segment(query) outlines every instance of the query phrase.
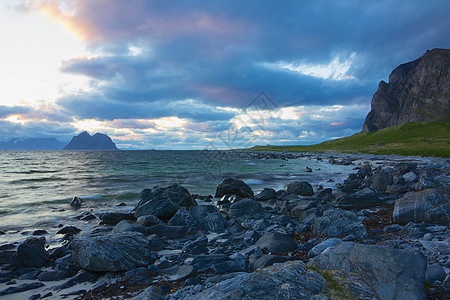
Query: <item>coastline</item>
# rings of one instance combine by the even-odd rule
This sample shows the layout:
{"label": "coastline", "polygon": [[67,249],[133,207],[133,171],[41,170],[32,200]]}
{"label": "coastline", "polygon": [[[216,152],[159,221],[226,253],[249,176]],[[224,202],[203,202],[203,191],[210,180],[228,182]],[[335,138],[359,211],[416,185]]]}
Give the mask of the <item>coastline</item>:
{"label": "coastline", "polygon": [[[324,264],[320,260],[338,249],[350,244],[354,247],[384,247],[389,250],[419,253],[424,257],[425,268],[416,282],[423,283],[416,291],[418,300],[427,293],[424,288],[428,264],[438,275],[428,293],[437,295],[448,288],[450,268],[450,253],[444,254],[435,247],[450,249],[450,232],[448,224],[448,214],[450,183],[450,167],[448,159],[431,157],[410,157],[391,155],[233,151],[241,156],[262,159],[291,159],[304,158],[327,161],[331,164],[347,164],[355,168],[352,174],[333,188],[313,189],[312,193],[307,185],[287,182],[285,191],[275,191],[268,188],[255,195],[244,182],[233,181],[229,190],[219,185],[217,191],[222,190],[211,202],[204,202],[209,198],[197,197],[193,203],[176,203],[176,209],[155,219],[147,220],[136,218],[148,215],[148,202],[178,202],[169,195],[191,195],[179,187],[167,187],[146,200],[142,192],[134,210],[130,207],[121,207],[122,214],[87,212],[80,218],[85,218],[89,229],[78,232],[72,228],[66,229],[61,246],[47,251],[43,248],[45,241],[37,235],[31,235],[23,248],[28,249],[24,259],[18,245],[1,246],[0,294],[21,284],[41,283],[46,285],[25,291],[7,294],[12,299],[24,299],[40,294],[39,299],[50,292],[48,299],[61,297],[74,298],[78,296],[128,294],[140,299],[154,298],[185,299],[215,295],[217,283],[239,283],[248,287],[248,277],[258,269],[277,263],[288,264],[298,260],[316,270],[315,276],[327,278]],[[100,236],[107,241],[111,235],[129,236],[131,241],[148,250],[147,256],[139,258],[131,269],[129,261],[115,271],[99,270],[84,262],[89,260],[89,253],[74,253],[71,243],[92,242],[92,238]],[[433,216],[423,220],[414,219],[418,212],[403,202],[414,197],[427,208],[441,207]],[[363,273],[362,280],[367,293],[380,293]],[[318,294],[332,293],[323,282]],[[34,261],[36,252],[42,257],[42,267]],[[260,240],[265,236],[271,236],[277,242]],[[123,247],[116,241],[110,241],[114,247]],[[343,274],[348,282],[353,282],[349,274]],[[145,213],[137,213],[140,207],[145,207]],[[211,261],[204,257],[213,257],[219,261]],[[167,191],[169,196],[158,198]],[[388,289],[402,289],[399,285]],[[287,275],[279,271],[284,280]],[[74,211],[74,216],[80,216],[79,212]],[[287,244],[286,249],[278,246]],[[143,285],[154,286],[146,289]],[[113,217],[113,223],[107,217]],[[99,220],[105,224],[96,224]]]}

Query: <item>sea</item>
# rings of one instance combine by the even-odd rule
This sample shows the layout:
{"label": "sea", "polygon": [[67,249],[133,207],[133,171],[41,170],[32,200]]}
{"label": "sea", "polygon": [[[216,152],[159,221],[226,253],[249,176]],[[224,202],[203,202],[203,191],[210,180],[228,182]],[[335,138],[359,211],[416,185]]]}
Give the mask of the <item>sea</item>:
{"label": "sea", "polygon": [[[342,182],[352,170],[354,166],[332,165],[325,161],[307,158],[285,160],[279,159],[260,159],[244,157],[237,153],[226,151],[168,151],[150,150],[148,151],[0,151],[0,244],[22,241],[36,229],[42,229],[48,231],[47,240],[49,244],[58,243],[55,233],[62,226],[70,225],[85,228],[97,221],[81,221],[75,217],[88,212],[95,215],[107,211],[130,211],[136,203],[141,190],[158,186],[164,187],[177,183],[185,187],[193,194],[214,196],[216,188],[227,176],[242,180],[252,188],[255,194],[265,188],[281,189],[288,183],[294,181],[307,181],[314,186],[333,187],[337,183]],[[75,195],[83,200],[83,207],[76,212],[68,205]],[[306,166],[312,169],[311,174],[305,171]]]}

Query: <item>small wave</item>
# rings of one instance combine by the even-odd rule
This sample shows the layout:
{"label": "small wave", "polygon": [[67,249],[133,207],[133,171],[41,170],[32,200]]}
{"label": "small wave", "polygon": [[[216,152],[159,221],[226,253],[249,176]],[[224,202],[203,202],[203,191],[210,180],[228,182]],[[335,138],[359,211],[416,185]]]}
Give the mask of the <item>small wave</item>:
{"label": "small wave", "polygon": [[52,176],[52,177],[33,178],[27,179],[22,179],[16,180],[9,182],[12,184],[20,184],[30,182],[38,182],[57,181],[64,181],[68,179],[61,177],[56,177]]}
{"label": "small wave", "polygon": [[264,180],[256,179],[247,179],[249,180],[245,180],[243,181],[247,184],[251,184],[256,185],[264,184]]}

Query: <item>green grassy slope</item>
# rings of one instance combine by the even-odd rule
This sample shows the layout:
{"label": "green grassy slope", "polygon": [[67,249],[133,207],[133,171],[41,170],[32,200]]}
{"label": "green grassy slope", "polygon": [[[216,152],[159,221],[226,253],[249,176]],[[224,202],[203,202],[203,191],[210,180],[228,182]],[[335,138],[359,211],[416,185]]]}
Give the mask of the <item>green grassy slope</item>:
{"label": "green grassy slope", "polygon": [[412,155],[427,156],[450,157],[450,122],[414,122],[387,128],[374,132],[360,132],[348,137],[338,139],[321,143],[316,145],[306,146],[256,146],[249,149],[259,151],[282,151],[286,150],[294,152],[333,152],[356,153],[385,154]]}

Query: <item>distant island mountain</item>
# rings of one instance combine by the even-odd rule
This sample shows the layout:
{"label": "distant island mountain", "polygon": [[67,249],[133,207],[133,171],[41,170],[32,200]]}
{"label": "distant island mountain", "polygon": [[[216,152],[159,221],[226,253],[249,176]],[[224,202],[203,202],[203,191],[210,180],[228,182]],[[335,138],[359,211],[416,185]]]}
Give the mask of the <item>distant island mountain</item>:
{"label": "distant island mountain", "polygon": [[0,142],[0,150],[61,150],[66,144],[54,138],[15,138],[5,142]]}
{"label": "distant island mountain", "polygon": [[422,56],[414,61],[403,64],[394,69],[389,78],[389,83],[381,81],[378,89],[372,98],[371,109],[365,120],[362,132],[371,132],[380,130],[386,128],[411,122],[431,121],[450,122],[450,49],[434,49],[428,51]]}
{"label": "distant island mountain", "polygon": [[81,133],[77,136],[74,136],[67,146],[64,147],[63,150],[119,150],[114,143],[110,137],[106,135],[101,133],[97,133],[91,136],[87,131]]}

